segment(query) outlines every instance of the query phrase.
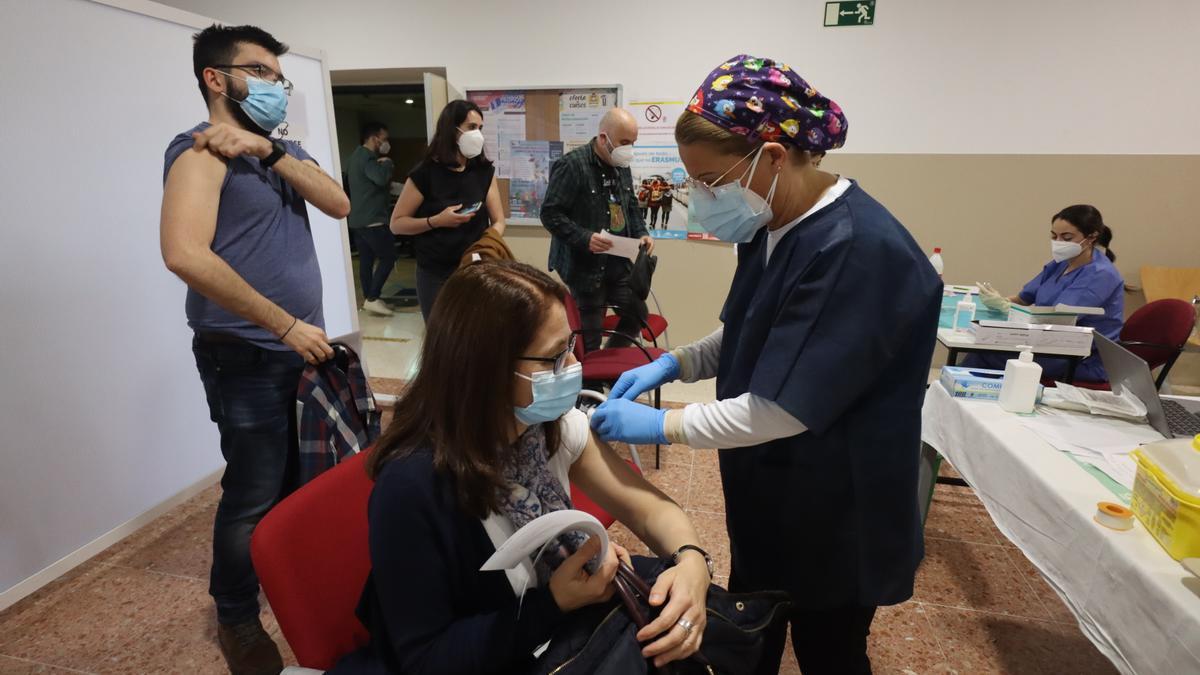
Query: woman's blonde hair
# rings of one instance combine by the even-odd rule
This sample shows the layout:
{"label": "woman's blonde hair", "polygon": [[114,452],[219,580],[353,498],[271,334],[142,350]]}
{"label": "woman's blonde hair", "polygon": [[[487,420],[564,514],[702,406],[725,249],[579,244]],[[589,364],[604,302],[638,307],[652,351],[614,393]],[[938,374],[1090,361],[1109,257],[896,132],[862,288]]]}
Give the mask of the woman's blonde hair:
{"label": "woman's blonde hair", "polygon": [[[677,121],[675,131],[676,142],[681,146],[699,143],[710,145],[723,154],[745,156],[758,148],[763,142],[750,140],[745,136],[732,132],[714,123],[695,113],[685,110]],[[794,163],[799,164],[810,163],[810,153],[789,146],[789,153]]]}

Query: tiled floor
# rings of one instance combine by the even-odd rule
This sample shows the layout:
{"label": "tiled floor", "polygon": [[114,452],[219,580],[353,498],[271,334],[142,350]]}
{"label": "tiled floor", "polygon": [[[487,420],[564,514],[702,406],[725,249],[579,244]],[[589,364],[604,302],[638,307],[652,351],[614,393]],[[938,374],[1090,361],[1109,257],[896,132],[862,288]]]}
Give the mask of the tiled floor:
{"label": "tiled floor", "polygon": [[[0,615],[0,673],[225,673],[215,642],[215,623],[210,599],[206,594],[211,525],[220,487],[214,486]],[[918,576],[915,599],[902,605],[880,609],[872,629],[870,652],[876,673],[938,673],[1099,674],[1116,672],[1081,634],[1066,608],[1023,555],[1003,538],[969,488],[938,486],[926,529],[928,554]],[[649,478],[683,506],[695,522],[702,544],[715,556],[720,582],[727,580],[729,561],[716,451],[675,446],[664,448],[662,470],[653,470],[652,449],[641,451]],[[613,536],[636,552],[646,551],[622,526],[615,525]],[[268,609],[264,614],[264,625],[284,645]],[[799,673],[789,652],[781,673]],[[378,390],[395,390],[394,383],[379,383]]]}

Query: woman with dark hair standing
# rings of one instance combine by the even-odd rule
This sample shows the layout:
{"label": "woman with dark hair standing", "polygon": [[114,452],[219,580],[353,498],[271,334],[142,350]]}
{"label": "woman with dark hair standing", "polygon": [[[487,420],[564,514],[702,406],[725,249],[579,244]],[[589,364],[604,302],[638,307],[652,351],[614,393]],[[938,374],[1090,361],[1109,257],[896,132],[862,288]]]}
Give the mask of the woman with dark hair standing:
{"label": "woman with dark hair standing", "polygon": [[391,216],[390,226],[393,233],[413,236],[417,266],[417,293],[422,315],[427,320],[440,288],[454,271],[467,248],[478,240],[489,226],[504,234],[505,216],[495,176],[495,167],[484,154],[483,115],[477,104],[463,100],[454,100],[447,104],[439,116],[425,159],[410,173]]}
{"label": "woman with dark hair standing", "polygon": [[[988,284],[980,283],[981,301],[991,309],[1006,311],[1014,304],[1025,306],[1052,306],[1060,304],[1082,307],[1098,307],[1104,310],[1103,316],[1080,316],[1078,325],[1091,327],[1097,332],[1112,340],[1118,339],[1124,321],[1124,280],[1113,264],[1117,258],[1110,247],[1114,231],[1104,223],[1100,210],[1090,205],[1072,205],[1052,216],[1050,232],[1052,260],[1016,296],[1004,297]],[[1098,355],[1094,353],[1079,364],[1075,375],[1079,380],[1103,382],[1108,379]],[[972,367],[1002,368],[1010,355],[979,354],[971,356],[965,363]],[[1046,376],[1059,379],[1065,375],[1066,363],[1061,359],[1038,359]]]}
{"label": "woman with dark hair standing", "polygon": [[538,558],[507,571],[480,571],[482,565],[518,528],[543,514],[570,507],[569,482],[578,486],[658,554],[675,562],[656,581],[648,601],[662,610],[637,636],[645,656],[659,666],[697,652],[706,622],[706,595],[711,579],[711,559],[698,546],[698,535],[682,509],[591,435],[586,414],[573,407],[583,382],[564,305],[566,288],[541,271],[517,262],[480,262],[460,270],[446,282],[426,332],[419,373],[400,396],[392,421],[367,460],[367,472],[375,482],[368,509],[371,572],[357,612],[372,636],[368,646],[344,658],[332,673],[480,674],[528,672],[536,648],[549,640],[566,613],[610,599],[618,555],[628,555],[615,544],[595,569],[584,565],[600,552],[597,542],[566,532]]}

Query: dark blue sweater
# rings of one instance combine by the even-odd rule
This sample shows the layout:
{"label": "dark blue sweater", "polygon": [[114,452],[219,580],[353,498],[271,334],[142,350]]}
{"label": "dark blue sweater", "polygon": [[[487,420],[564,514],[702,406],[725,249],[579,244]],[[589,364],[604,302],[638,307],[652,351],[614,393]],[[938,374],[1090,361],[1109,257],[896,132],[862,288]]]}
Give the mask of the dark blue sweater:
{"label": "dark blue sweater", "polygon": [[465,513],[456,504],[452,480],[435,472],[430,452],[419,452],[389,463],[378,478],[369,501],[369,539],[372,568],[357,614],[371,633],[370,645],[342,659],[330,673],[406,673],[468,674],[516,672],[529,665],[533,649],[550,638],[554,626],[562,616],[548,589],[529,588],[518,616],[518,601],[504,573],[478,571],[495,549],[480,520]]}

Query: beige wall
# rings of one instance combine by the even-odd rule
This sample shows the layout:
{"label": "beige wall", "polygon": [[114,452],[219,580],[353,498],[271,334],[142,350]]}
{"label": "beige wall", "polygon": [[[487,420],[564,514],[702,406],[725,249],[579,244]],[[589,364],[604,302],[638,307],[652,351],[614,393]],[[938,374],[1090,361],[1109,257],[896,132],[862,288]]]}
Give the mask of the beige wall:
{"label": "beige wall", "polygon": [[[736,264],[732,245],[722,243],[669,240],[659,240],[655,246],[659,261],[652,286],[664,315],[669,321],[668,335],[672,346],[682,345],[705,336],[719,325],[718,317]],[[544,269],[547,264],[550,239],[548,233],[540,227],[510,226],[506,238],[515,255],[523,261]]]}
{"label": "beige wall", "polygon": [[[1142,265],[1200,267],[1200,156],[1060,155],[832,155],[828,157],[822,167],[856,179],[908,227],[923,249],[944,248],[947,281],[960,282],[989,281],[1005,292],[1015,292],[1047,262],[1049,217],[1073,202],[1096,204],[1115,233],[1112,249],[1118,254],[1117,264],[1128,284],[1139,284],[1138,271]],[[730,245],[687,241],[660,241],[654,288],[669,322],[672,345],[679,345],[702,337],[714,328],[736,263]],[[542,228],[511,226],[508,238],[516,254],[526,262],[545,267],[550,239]]]}

